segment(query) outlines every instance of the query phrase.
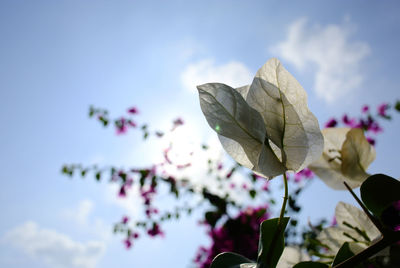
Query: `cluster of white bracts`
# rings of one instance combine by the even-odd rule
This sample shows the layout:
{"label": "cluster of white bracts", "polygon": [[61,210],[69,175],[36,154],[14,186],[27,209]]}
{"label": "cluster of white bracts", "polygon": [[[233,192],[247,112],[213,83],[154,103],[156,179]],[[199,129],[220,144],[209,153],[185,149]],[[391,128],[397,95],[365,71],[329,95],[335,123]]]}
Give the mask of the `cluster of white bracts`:
{"label": "cluster of white bracts", "polygon": [[199,92],[201,108],[210,126],[216,131],[225,150],[240,164],[267,178],[272,178],[287,171],[297,172],[308,166],[329,186],[336,189],[344,189],[343,181],[347,181],[351,187],[358,187],[368,176],[365,171],[368,166],[375,158],[375,151],[365,138],[361,129],[332,128],[321,131],[317,119],[308,109],[306,92],[298,82],[281,64],[278,59],[272,58],[263,66],[259,69],[251,85],[235,89],[227,85],[219,83],[208,83],[197,87]]}

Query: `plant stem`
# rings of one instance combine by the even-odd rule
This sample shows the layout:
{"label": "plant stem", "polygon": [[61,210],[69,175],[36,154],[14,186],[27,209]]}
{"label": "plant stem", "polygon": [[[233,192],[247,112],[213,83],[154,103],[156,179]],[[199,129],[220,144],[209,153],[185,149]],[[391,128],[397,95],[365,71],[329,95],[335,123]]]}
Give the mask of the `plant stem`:
{"label": "plant stem", "polygon": [[357,254],[337,265],[332,268],[350,268],[354,267],[358,264],[365,260],[366,260],[380,251],[394,243],[400,241],[400,233],[392,231],[389,235],[385,236],[384,236],[378,241],[369,247]]}
{"label": "plant stem", "polygon": [[278,224],[280,227],[286,208],[286,206],[288,198],[288,185],[286,173],[283,173],[284,185],[285,190],[283,199],[284,198],[281,210],[279,219]]}
{"label": "plant stem", "polygon": [[366,260],[380,251],[394,243],[400,241],[400,232],[396,232],[383,227],[382,225],[376,217],[372,215],[361,201],[355,194],[346,182],[344,183],[346,187],[352,195],[362,208],[366,214],[381,233],[382,236],[380,240],[379,240],[367,248],[355,255],[332,268],[350,268],[355,266],[365,260]]}
{"label": "plant stem", "polygon": [[[273,235],[270,245],[270,249],[267,253],[264,260],[260,262],[270,263],[270,261],[274,253],[274,250],[276,250],[276,244],[281,233],[285,228],[285,224],[283,220],[286,207],[286,205],[288,198],[288,186],[286,173],[283,174],[285,191],[284,199],[281,210],[280,216],[278,220],[278,223],[277,228]],[[262,268],[267,266],[263,266],[264,264],[260,266],[258,265],[256,266]]]}
{"label": "plant stem", "polygon": [[345,182],[343,182],[347,189],[363,210],[364,212],[382,234],[385,232],[385,231],[382,225],[376,217],[372,215],[371,214],[365,206],[357,196],[352,190],[350,186]]}

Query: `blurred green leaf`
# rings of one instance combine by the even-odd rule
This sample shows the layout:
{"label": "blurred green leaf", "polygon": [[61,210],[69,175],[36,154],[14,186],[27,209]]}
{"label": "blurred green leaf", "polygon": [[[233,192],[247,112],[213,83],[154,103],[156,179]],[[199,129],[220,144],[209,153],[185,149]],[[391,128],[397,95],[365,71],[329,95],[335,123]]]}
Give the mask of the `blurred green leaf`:
{"label": "blurred green leaf", "polygon": [[108,119],[104,118],[103,116],[99,116],[99,120],[102,122],[104,127],[108,125],[109,121],[108,123]]}
{"label": "blurred green leaf", "polygon": [[216,224],[219,219],[221,218],[222,214],[218,212],[214,211],[209,211],[204,214],[206,222],[212,227],[215,227]]}
{"label": "blurred green leaf", "polygon": [[400,101],[397,101],[395,105],[395,109],[400,112]]}
{"label": "blurred green leaf", "polygon": [[249,191],[249,194],[252,199],[254,199],[255,198],[257,194],[256,190],[253,189]]}
{"label": "blurred green leaf", "polygon": [[100,181],[101,177],[101,173],[99,170],[95,175],[96,180],[99,181]]}
{"label": "blurred green leaf", "polygon": [[211,268],[254,268],[258,265],[245,257],[235,253],[226,252],[220,254],[215,257],[210,267]]}
{"label": "blurred green leaf", "polygon": [[257,268],[271,268],[276,266],[283,251],[284,247],[284,232],[290,217],[285,217],[282,219],[282,223],[281,228],[278,223],[280,219],[276,218],[270,219],[262,222],[260,228],[260,237],[258,254],[257,263]]}
{"label": "blurred green leaf", "polygon": [[361,186],[360,190],[361,194],[361,198],[365,205],[375,216],[380,217],[380,216],[384,209],[388,207],[392,203],[396,201],[400,200],[400,182],[392,177],[387,176],[383,174],[376,174],[369,177]]}
{"label": "blurred green leaf", "polygon": [[94,107],[92,106],[90,106],[89,111],[89,117],[92,117],[94,115],[95,111]]}
{"label": "blurred green leaf", "polygon": [[307,261],[305,262],[301,262],[292,267],[295,268],[328,268],[330,267],[326,264],[317,262]]}
{"label": "blurred green leaf", "polygon": [[[332,264],[332,266],[338,265],[339,264],[346,260],[355,255],[351,250],[348,242],[345,242],[341,247],[336,255]],[[358,266],[355,266],[355,268],[360,268],[359,264]]]}

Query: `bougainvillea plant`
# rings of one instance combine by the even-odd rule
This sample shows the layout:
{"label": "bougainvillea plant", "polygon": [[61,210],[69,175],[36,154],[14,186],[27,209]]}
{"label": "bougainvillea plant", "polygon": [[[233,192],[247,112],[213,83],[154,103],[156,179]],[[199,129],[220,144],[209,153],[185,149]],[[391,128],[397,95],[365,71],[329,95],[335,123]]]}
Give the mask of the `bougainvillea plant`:
{"label": "bougainvillea plant", "polygon": [[[194,260],[198,267],[302,267],[355,267],[359,265],[376,265],[371,267],[396,267],[396,259],[399,249],[395,242],[399,240],[399,198],[398,181],[385,175],[369,175],[366,170],[375,157],[374,146],[377,134],[383,131],[379,120],[391,120],[390,108],[400,111],[400,102],[392,106],[387,103],[380,105],[375,115],[369,106],[363,106],[360,118],[345,115],[339,120],[333,117],[325,125],[326,129],[320,131],[318,122],[308,109],[305,91],[277,59],[270,59],[257,73],[251,85],[235,89],[226,85],[214,83],[198,86],[202,109],[210,125],[217,133],[223,147],[238,164],[211,157],[207,160],[207,175],[217,183],[217,187],[194,184],[190,179],[169,173],[167,167],[172,166],[178,170],[184,170],[191,167],[192,162],[178,163],[171,159],[174,143],[162,149],[163,161],[143,168],[125,168],[89,166],[78,164],[63,166],[62,173],[71,176],[77,173],[84,178],[89,172],[99,181],[109,178],[110,182],[119,184],[118,197],[124,198],[136,190],[142,200],[143,218],[135,218],[125,215],[114,226],[114,232],[126,234],[123,242],[127,249],[135,244],[134,240],[147,235],[152,237],[164,235],[163,222],[178,218],[183,214],[189,214],[196,209],[204,211],[203,223],[212,241],[211,245],[200,247]],[[333,189],[347,189],[355,196],[351,189],[361,186],[361,207],[361,211],[339,202],[336,214],[337,225],[327,228],[322,224],[313,226],[302,233],[303,240],[293,239],[298,235],[296,214],[302,209],[297,200],[299,195],[315,174]],[[162,139],[171,134],[185,123],[181,118],[174,119],[168,131],[151,130],[148,124],[139,124],[139,111],[137,107],[128,108],[126,115],[112,119],[107,110],[90,107],[89,116],[98,120],[104,126],[113,125],[117,135],[127,134],[131,130],[140,130],[145,140],[153,138]],[[279,218],[270,218],[276,205],[268,180],[282,173],[285,197]],[[172,209],[165,210],[157,206],[157,198],[164,194],[175,197],[176,206]],[[363,215],[363,223],[355,222],[347,214]],[[209,145],[199,144],[198,148],[206,153],[211,149]],[[235,193],[248,199],[235,199]],[[327,234],[336,234],[327,240]],[[237,253],[217,254],[225,251]],[[292,218],[285,217],[285,211]],[[292,190],[289,195],[288,184]],[[236,177],[244,178],[239,182]]]}
{"label": "bougainvillea plant", "polygon": [[[382,225],[378,218],[380,215],[371,215],[368,210],[372,210],[371,205],[376,206],[382,202],[379,197],[366,191],[364,185],[372,180],[376,187],[391,187],[385,191],[393,193],[386,207],[400,200],[400,191],[392,191],[400,186],[400,182],[384,175],[369,176],[365,170],[375,158],[375,150],[365,137],[362,129],[358,128],[327,129],[322,137],[317,120],[308,109],[305,91],[280,63],[277,59],[271,59],[259,70],[250,86],[235,89],[223,84],[215,83],[198,86],[201,108],[209,124],[222,137],[221,142],[226,151],[239,163],[268,178],[283,174],[285,194],[280,217],[266,220],[261,223],[257,262],[251,261],[243,256],[228,252],[218,255],[213,261],[210,267],[220,268],[235,267],[276,267],[284,249],[284,230],[290,218],[284,217],[288,193],[286,170],[299,171],[308,166],[331,187],[338,188],[335,184],[342,184],[349,189],[362,186],[361,194],[372,203],[360,204],[378,230],[379,243],[369,245],[363,250],[352,249],[347,241],[341,245],[331,263],[335,267],[347,267],[358,265],[383,249],[400,240],[400,233],[396,231],[397,227],[391,229]],[[293,267],[328,266],[325,262],[300,262]],[[379,114],[383,117],[387,107],[379,108]],[[345,232],[335,230],[341,235],[356,239]],[[346,222],[340,224],[346,223],[361,234],[360,229]],[[387,185],[382,185],[383,177],[387,181]],[[365,237],[372,241],[364,231]],[[379,209],[385,208],[380,204]]]}

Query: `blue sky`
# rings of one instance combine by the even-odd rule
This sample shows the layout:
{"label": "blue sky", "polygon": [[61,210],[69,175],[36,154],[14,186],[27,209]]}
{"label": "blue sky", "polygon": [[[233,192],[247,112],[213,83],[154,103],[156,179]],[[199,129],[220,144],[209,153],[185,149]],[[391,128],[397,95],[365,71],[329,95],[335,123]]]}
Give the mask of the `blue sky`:
{"label": "blue sky", "polygon": [[[213,135],[201,113],[194,85],[205,82],[223,82],[236,86],[249,83],[255,72],[271,57],[278,57],[303,86],[309,95],[309,107],[322,123],[332,115],[340,116],[344,113],[359,114],[360,107],[365,103],[375,106],[383,102],[393,102],[400,97],[398,68],[400,40],[400,4],[396,1],[354,1],[83,1],[0,1],[0,118],[2,125],[0,162],[1,166],[0,208],[2,213],[0,224],[0,267],[143,267],[188,267],[197,247],[208,242],[204,231],[196,224],[199,215],[168,225],[166,239],[141,239],[132,251],[125,251],[121,243],[122,237],[111,235],[111,225],[125,213],[135,213],[135,206],[117,201],[110,185],[104,182],[99,184],[90,179],[68,179],[59,173],[63,163],[88,163],[113,164],[119,166],[142,166],[157,159],[158,143],[143,143],[138,132],[117,138],[112,130],[104,130],[95,122],[88,119],[87,112],[90,104],[110,109],[114,115],[122,114],[128,106],[138,105],[142,120],[161,128],[168,126],[172,119],[181,116],[186,120],[192,140],[200,142]],[[376,161],[371,165],[370,173],[381,172],[399,178],[397,133],[400,129],[400,118],[395,116],[392,122],[384,124],[385,131],[378,140]],[[351,200],[347,193],[332,191],[317,180],[303,197],[304,219],[331,215],[338,200]]]}

